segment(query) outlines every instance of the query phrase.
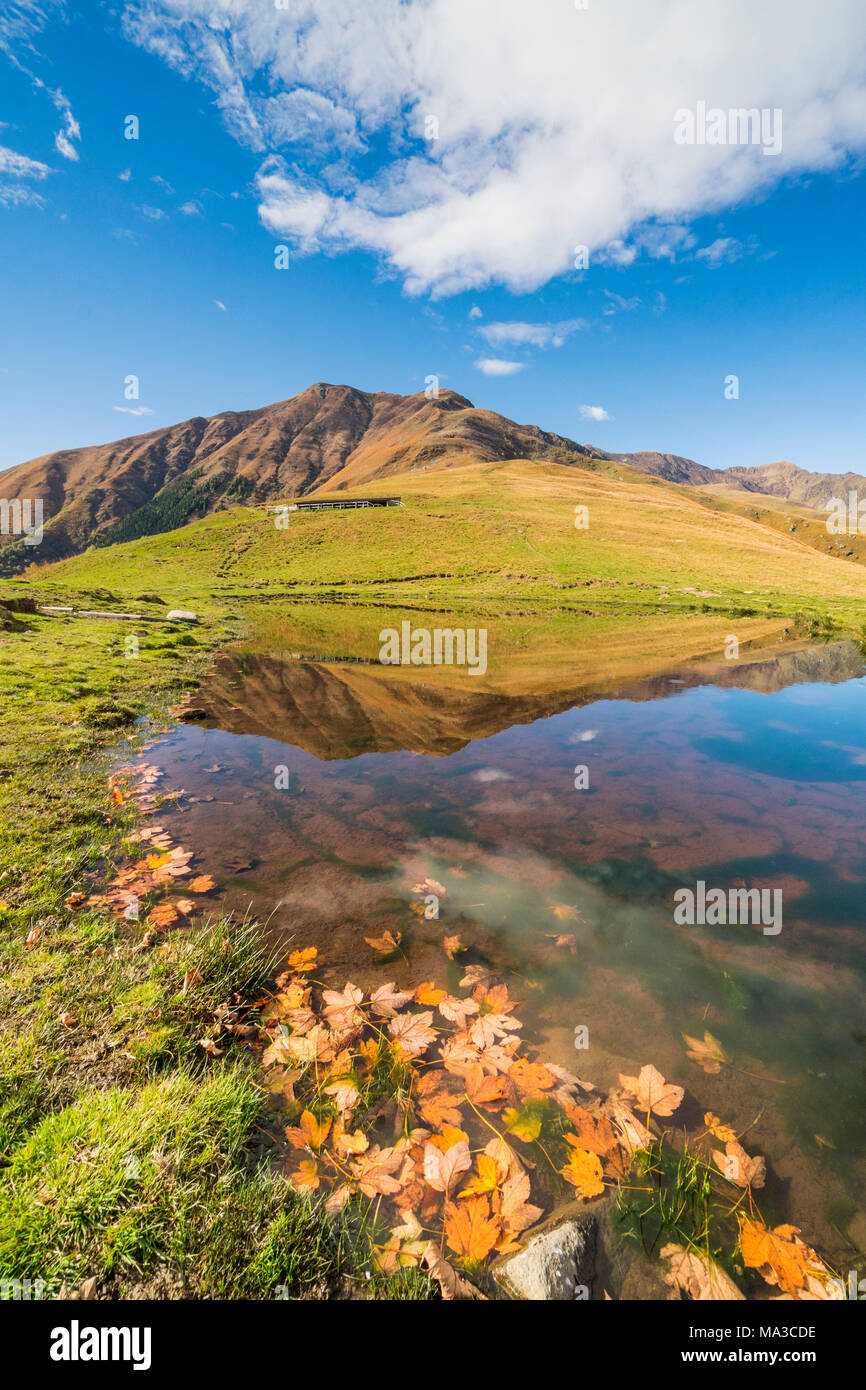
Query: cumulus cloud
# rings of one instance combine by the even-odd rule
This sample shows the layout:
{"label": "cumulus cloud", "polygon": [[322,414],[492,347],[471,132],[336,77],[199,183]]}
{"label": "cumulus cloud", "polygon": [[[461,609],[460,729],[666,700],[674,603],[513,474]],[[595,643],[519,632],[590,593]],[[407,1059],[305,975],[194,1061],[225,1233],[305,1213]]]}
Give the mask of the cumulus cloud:
{"label": "cumulus cloud", "polygon": [[613,418],[604,407],[593,405],[579,405],[579,413],[583,419],[598,422],[607,421]]}
{"label": "cumulus cloud", "polygon": [[[580,9],[562,2],[537,5],[528,23],[524,0],[320,0],[296,0],[285,10],[257,0],[222,0],[216,18],[212,0],[126,0],[125,29],[131,39],[209,89],[231,134],[264,156],[257,183],[263,225],[304,252],[364,249],[377,255],[412,293],[448,294],[496,283],[524,293],[573,268],[576,245],[623,265],[641,254],[674,260],[689,244],[691,221],[762,194],[791,174],[835,169],[866,148],[866,9],[861,0],[728,0],[723,6],[696,5],[693,0],[626,0]],[[674,141],[676,113],[702,102],[721,108],[781,108],[785,138],[779,155],[768,159],[758,144],[681,145]],[[277,157],[288,144],[293,164]]]}
{"label": "cumulus cloud", "polygon": [[480,358],[475,363],[476,367],[484,374],[488,376],[507,376],[515,374],[523,370],[526,364],[519,361],[508,360],[493,358]]}

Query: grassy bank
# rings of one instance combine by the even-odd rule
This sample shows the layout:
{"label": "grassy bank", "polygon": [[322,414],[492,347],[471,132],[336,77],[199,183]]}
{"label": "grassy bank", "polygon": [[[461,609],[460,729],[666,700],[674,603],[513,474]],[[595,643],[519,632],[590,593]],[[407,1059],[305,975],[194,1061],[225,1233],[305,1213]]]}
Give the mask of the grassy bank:
{"label": "grassy bank", "polygon": [[[134,812],[111,804],[107,781],[109,761],[120,745],[134,752],[143,735],[134,722],[143,714],[158,718],[207,665],[212,648],[232,634],[232,620],[213,612],[204,624],[188,632],[164,624],[140,625],[138,658],[124,655],[131,623],[22,614],[0,634],[0,1180],[0,1280],[43,1280],[47,1297],[94,1280],[101,1296],[265,1298],[342,1295],[353,1288],[353,1255],[345,1231],[295,1194],[255,1156],[266,1099],[259,1067],[241,1041],[210,1058],[199,1045],[216,1008],[234,998],[251,999],[272,970],[257,931],[198,920],[182,933],[183,950],[141,949],[143,927],[85,904],[129,857]],[[68,595],[85,606],[104,606],[107,595]],[[156,604],[136,606],[158,615]],[[0,600],[17,589],[3,585]],[[188,971],[198,984],[187,991]]]}

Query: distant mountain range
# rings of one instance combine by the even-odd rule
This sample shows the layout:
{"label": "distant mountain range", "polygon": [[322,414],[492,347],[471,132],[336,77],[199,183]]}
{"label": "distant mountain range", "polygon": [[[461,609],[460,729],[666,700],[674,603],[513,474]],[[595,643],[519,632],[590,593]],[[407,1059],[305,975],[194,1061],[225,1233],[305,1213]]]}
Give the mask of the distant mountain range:
{"label": "distant mountain range", "polygon": [[814,473],[784,462],[715,471],[688,459],[661,453],[612,454],[532,426],[520,425],[447,389],[435,397],[365,392],[346,386],[317,383],[290,399],[258,409],[202,417],[107,444],[53,452],[0,473],[0,499],[43,498],[46,531],[37,555],[13,536],[0,535],[0,573],[10,573],[32,562],[60,559],[95,545],[105,545],[168,530],[227,505],[273,502],[316,492],[352,489],[392,476],[475,461],[526,458],[593,468],[623,465],[680,485],[757,493],[820,509],[829,498],[866,487],[866,478],[853,474]]}

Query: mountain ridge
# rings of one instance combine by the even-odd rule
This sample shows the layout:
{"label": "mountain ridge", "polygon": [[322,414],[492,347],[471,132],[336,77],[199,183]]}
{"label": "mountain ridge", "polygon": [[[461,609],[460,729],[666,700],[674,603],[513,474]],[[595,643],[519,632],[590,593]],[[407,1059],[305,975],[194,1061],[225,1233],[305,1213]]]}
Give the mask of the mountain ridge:
{"label": "mountain ridge", "polygon": [[[8,500],[43,498],[45,531],[38,556],[40,562],[69,557],[93,544],[103,545],[169,530],[231,503],[263,503],[362,486],[381,479],[471,462],[527,458],[588,467],[620,464],[673,483],[698,488],[729,486],[744,494],[759,492],[813,506],[866,482],[860,475],[813,473],[783,461],[749,468],[714,470],[685,457],[657,452],[611,453],[479,407],[455,391],[444,390],[434,397],[365,391],[319,381],[293,397],[262,407],[191,419],[104,444],[54,451],[0,472],[0,495]],[[38,557],[15,536],[0,536],[0,572],[12,573]]]}

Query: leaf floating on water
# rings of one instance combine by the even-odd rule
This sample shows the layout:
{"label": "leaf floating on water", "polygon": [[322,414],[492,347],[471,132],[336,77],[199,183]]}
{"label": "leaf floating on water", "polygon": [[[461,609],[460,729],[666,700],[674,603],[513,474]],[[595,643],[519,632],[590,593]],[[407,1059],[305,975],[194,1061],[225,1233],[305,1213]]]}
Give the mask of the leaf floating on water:
{"label": "leaf floating on water", "polygon": [[439,1285],[443,1301],[480,1299],[485,1301],[487,1297],[456,1272],[449,1262],[443,1257],[435,1244],[431,1241],[427,1245],[422,1256],[422,1263],[429,1271],[431,1277]]}
{"label": "leaf floating on water", "polygon": [[388,1029],[394,1039],[407,1054],[414,1056],[422,1054],[436,1038],[436,1031],[430,1027],[433,1016],[432,1012],[428,1011],[423,1013],[412,1015],[399,1015],[392,1019],[388,1025]]}
{"label": "leaf floating on water", "polygon": [[705,1030],[703,1042],[683,1033],[682,1036],[687,1045],[687,1056],[701,1067],[706,1074],[714,1075],[719,1073],[722,1065],[728,1061],[720,1042],[709,1032]]}
{"label": "leaf floating on water", "polygon": [[704,1114],[704,1123],[708,1131],[715,1137],[724,1143],[735,1142],[737,1138],[736,1134],[730,1127],[723,1124],[719,1117],[710,1112]]}
{"label": "leaf floating on water", "polygon": [[455,956],[466,949],[462,942],[461,936],[459,934],[451,936],[446,936],[443,941],[443,948],[448,959],[454,960]]}
{"label": "leaf floating on water", "polygon": [[726,1150],[724,1154],[717,1150],[712,1151],[712,1157],[719,1170],[728,1181],[741,1188],[760,1188],[764,1186],[766,1177],[766,1161],[761,1155],[752,1159],[735,1139],[726,1143]]}
{"label": "leaf floating on water", "polygon": [[413,997],[412,993],[398,991],[394,983],[390,982],[379,987],[370,997],[370,1006],[373,1012],[379,1017],[387,1018],[392,1017],[408,1003]]}
{"label": "leaf floating on water", "polygon": [[604,1191],[604,1184],[602,1180],[602,1166],[598,1155],[583,1149],[575,1149],[571,1154],[568,1161],[560,1171],[562,1175],[575,1189],[580,1197],[587,1199],[599,1195]]}
{"label": "leaf floating on water", "polygon": [[379,953],[390,953],[399,950],[402,937],[402,933],[398,932],[396,939],[390,930],[386,930],[379,938],[365,938],[366,943]]}
{"label": "leaf floating on water", "polygon": [[162,904],[153,908],[147,915],[146,922],[149,927],[160,930],[172,924],[178,920],[178,913],[172,905]]}
{"label": "leaf floating on water", "polygon": [[429,1005],[435,1007],[447,997],[447,991],[436,987],[433,981],[423,981],[416,989],[414,995],[415,1001],[421,1004]]}
{"label": "leaf floating on water", "polygon": [[491,1217],[488,1196],[480,1195],[459,1204],[449,1203],[446,1209],[445,1222],[445,1233],[448,1246],[462,1259],[483,1261],[499,1240],[501,1233],[501,1224]]}
{"label": "leaf floating on water", "polygon": [[210,892],[216,887],[215,880],[209,875],[201,875],[191,880],[189,884],[190,890],[198,894],[205,894]]}
{"label": "leaf floating on water", "polygon": [[830,1273],[815,1251],[799,1239],[799,1228],[791,1225],[783,1225],[771,1230],[757,1221],[745,1217],[741,1219],[740,1248],[746,1267],[756,1268],[767,1283],[778,1286],[786,1293],[796,1298],[802,1297],[831,1299],[839,1295],[828,1289],[823,1279]]}
{"label": "leaf floating on water", "polygon": [[627,1094],[635,1098],[639,1111],[646,1113],[652,1112],[663,1117],[669,1116],[678,1109],[684,1095],[684,1088],[668,1083],[653,1065],[646,1065],[641,1070],[637,1078],[620,1074],[619,1080]]}
{"label": "leaf floating on water", "polygon": [[572,905],[564,904],[552,904],[551,909],[556,917],[563,920],[580,920],[580,914],[577,908]]}
{"label": "leaf floating on water", "polygon": [[291,971],[298,972],[307,972],[316,968],[318,950],[314,947],[293,951],[288,958],[288,966]]}
{"label": "leaf floating on water", "polygon": [[692,1301],[744,1301],[744,1295],[719,1265],[697,1250],[687,1250],[678,1244],[670,1243],[663,1247],[660,1253],[662,1259],[668,1261],[668,1268],[662,1277],[672,1290],[671,1298],[683,1293]]}

